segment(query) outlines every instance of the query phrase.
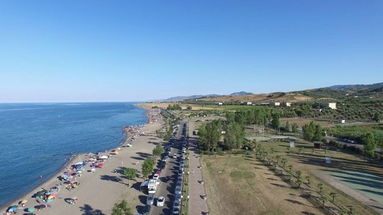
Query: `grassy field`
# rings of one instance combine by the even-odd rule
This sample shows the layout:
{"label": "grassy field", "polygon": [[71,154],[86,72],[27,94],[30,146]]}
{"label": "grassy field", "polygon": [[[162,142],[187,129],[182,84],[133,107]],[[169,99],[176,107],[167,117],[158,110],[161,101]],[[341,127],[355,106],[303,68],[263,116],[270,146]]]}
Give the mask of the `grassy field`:
{"label": "grassy field", "polygon": [[305,199],[301,197],[299,190],[292,188],[278,177],[274,175],[271,171],[254,158],[243,155],[203,155],[202,160],[203,174],[208,197],[208,202],[210,214],[215,215],[228,214],[267,215],[290,214],[323,214]]}
{"label": "grassy field", "polygon": [[280,120],[281,126],[284,126],[287,120],[291,126],[294,122],[295,123],[300,127],[305,126],[303,125],[308,124],[312,121],[316,122],[315,123],[320,125],[325,128],[334,126],[338,124],[339,123],[332,122],[328,120],[318,120],[314,119],[298,118],[281,118]]}
{"label": "grassy field", "polygon": [[[367,173],[379,177],[383,177],[383,170],[381,165],[376,163],[370,163],[355,155],[338,151],[326,150],[316,150],[313,152],[312,144],[303,141],[300,143],[296,143],[296,148],[289,150],[288,143],[282,142],[268,142],[260,143],[266,150],[273,151],[274,156],[278,155],[287,159],[287,165],[291,165],[294,171],[300,170],[304,177],[309,176],[313,188],[316,189],[317,184],[322,183],[324,184],[323,192],[328,194],[332,192],[337,193],[336,202],[341,205],[348,206],[352,206],[356,214],[379,214],[360,202],[361,199],[356,200],[357,196],[353,195],[351,196],[329,185],[322,179],[326,178],[330,178],[332,173],[350,171]],[[325,164],[324,159],[325,155],[332,158],[332,164]],[[346,180],[352,180],[352,176],[347,176]],[[365,183],[362,181],[355,181],[355,183]],[[373,191],[375,190],[374,186],[369,188]]]}

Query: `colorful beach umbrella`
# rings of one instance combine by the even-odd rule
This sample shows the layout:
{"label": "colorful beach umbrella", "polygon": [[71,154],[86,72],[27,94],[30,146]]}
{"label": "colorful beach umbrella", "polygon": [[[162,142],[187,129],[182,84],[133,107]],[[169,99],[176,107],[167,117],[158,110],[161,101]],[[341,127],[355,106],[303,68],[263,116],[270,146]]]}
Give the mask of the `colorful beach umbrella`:
{"label": "colorful beach umbrella", "polygon": [[42,205],[39,205],[35,206],[35,209],[41,209],[46,208],[46,205],[40,204]]}
{"label": "colorful beach umbrella", "polygon": [[27,212],[35,212],[36,209],[33,207],[29,208],[28,207]]}
{"label": "colorful beach umbrella", "polygon": [[18,203],[20,204],[25,204],[29,201],[27,200],[23,200]]}
{"label": "colorful beach umbrella", "polygon": [[16,205],[12,205],[14,206],[10,206],[7,210],[7,212],[15,212],[18,208],[18,206]]}

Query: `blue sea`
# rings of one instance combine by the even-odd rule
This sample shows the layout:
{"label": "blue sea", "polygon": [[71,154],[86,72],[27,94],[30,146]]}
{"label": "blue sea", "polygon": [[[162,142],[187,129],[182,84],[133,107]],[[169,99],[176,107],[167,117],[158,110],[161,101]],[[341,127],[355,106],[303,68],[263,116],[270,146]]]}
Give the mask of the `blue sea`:
{"label": "blue sea", "polygon": [[130,125],[139,125],[147,123],[147,119],[145,115],[145,110],[137,107],[132,103],[58,103],[54,104],[0,104],[0,206],[23,195],[55,174],[73,154],[104,151],[118,146],[124,139],[123,127]]}

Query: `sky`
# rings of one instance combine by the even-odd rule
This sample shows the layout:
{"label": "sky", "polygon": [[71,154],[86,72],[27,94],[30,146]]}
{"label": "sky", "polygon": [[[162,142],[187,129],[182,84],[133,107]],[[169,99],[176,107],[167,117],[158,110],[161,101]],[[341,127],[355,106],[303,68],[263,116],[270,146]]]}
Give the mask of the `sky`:
{"label": "sky", "polygon": [[0,102],[79,102],[102,101],[141,101],[196,94],[227,94],[241,90],[258,93],[301,90],[341,84],[363,84],[383,82],[383,0],[235,0],[163,0],[159,1],[139,0],[72,0],[61,1],[41,0],[0,0]]}

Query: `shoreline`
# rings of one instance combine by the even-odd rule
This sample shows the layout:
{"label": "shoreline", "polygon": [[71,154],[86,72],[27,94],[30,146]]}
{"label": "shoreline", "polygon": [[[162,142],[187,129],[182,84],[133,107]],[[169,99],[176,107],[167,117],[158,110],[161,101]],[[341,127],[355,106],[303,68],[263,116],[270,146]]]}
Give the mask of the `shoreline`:
{"label": "shoreline", "polygon": [[1,212],[5,211],[8,207],[12,205],[16,205],[16,204],[20,198],[20,200],[27,198],[30,194],[31,195],[33,191],[40,187],[44,187],[44,185],[48,183],[52,180],[57,178],[60,174],[62,171],[71,166],[71,165],[75,159],[76,159],[83,154],[72,154],[66,162],[57,170],[49,177],[46,177],[44,181],[44,179],[37,185],[33,187],[28,191],[24,194],[21,195],[13,200],[7,201],[9,202],[4,203],[4,205],[0,205],[0,212]]}
{"label": "shoreline", "polygon": [[134,104],[135,107],[140,108],[145,110],[146,123],[137,125],[123,126],[122,128],[123,132],[123,136],[119,142],[118,146],[109,149],[101,152],[96,152],[78,153],[70,155],[66,162],[62,166],[52,173],[52,175],[44,179],[37,185],[33,187],[18,197],[3,204],[5,205],[0,205],[0,214],[5,213],[9,206],[14,205],[18,205],[19,200],[28,199],[35,193],[43,187],[46,188],[51,184],[56,181],[59,176],[62,175],[62,172],[70,168],[74,164],[76,160],[82,159],[82,160],[90,154],[104,153],[109,154],[110,152],[119,148],[129,141],[134,141],[128,138],[135,137],[134,133],[131,137],[129,134],[129,129],[132,128],[141,129],[151,123],[150,109],[141,103],[138,104]]}

